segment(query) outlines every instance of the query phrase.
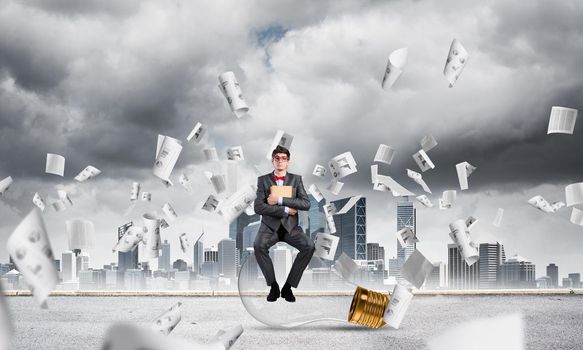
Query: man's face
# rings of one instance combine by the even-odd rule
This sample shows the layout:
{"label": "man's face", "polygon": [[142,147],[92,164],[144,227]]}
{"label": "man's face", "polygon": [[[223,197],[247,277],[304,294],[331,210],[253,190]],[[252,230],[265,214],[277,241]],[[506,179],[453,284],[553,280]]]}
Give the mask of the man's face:
{"label": "man's face", "polygon": [[282,171],[287,171],[287,170],[289,159],[285,153],[278,153],[273,156],[272,161],[275,170]]}

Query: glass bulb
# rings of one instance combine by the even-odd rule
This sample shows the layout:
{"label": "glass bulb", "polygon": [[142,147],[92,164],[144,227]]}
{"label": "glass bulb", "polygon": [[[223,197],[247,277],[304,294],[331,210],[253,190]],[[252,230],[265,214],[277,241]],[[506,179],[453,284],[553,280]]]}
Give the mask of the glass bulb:
{"label": "glass bulb", "polygon": [[[317,257],[313,257],[310,264],[312,268],[306,270],[298,287],[293,293],[297,295],[296,302],[290,303],[281,298],[274,302],[267,302],[266,297],[269,291],[252,251],[247,251],[247,256],[241,268],[238,283],[240,298],[247,311],[257,320],[271,327],[284,328],[291,328],[314,322],[326,321],[355,323],[372,328],[379,328],[386,324],[384,318],[390,299],[388,293],[377,292],[355,284],[336,273],[334,269]],[[277,281],[285,281],[291,265],[291,254],[276,251],[274,253],[274,267]],[[322,299],[324,295],[332,297]]]}

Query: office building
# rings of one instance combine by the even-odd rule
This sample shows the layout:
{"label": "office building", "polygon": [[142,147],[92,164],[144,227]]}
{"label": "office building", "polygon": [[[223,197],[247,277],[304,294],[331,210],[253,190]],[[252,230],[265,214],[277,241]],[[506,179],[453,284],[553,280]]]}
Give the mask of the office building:
{"label": "office building", "polygon": [[466,262],[462,256],[456,244],[448,244],[448,262],[447,266],[448,270],[448,285],[449,289],[479,289],[479,260],[470,266]]}
{"label": "office building", "polygon": [[[118,252],[118,269],[122,276],[125,271],[129,269],[138,269],[138,248],[136,247],[135,249],[129,252]],[[126,230],[130,228],[133,224],[133,221],[118,227],[118,231],[117,235],[118,241],[125,234]]]}
{"label": "office building", "polygon": [[237,255],[236,242],[231,239],[222,239],[218,244],[218,251],[219,273],[228,278],[232,278],[236,277],[237,273]]}
{"label": "office building", "polygon": [[171,267],[171,256],[170,258],[171,249],[170,245],[167,240],[164,240],[160,247],[161,254],[158,258],[158,269],[168,271]]}
{"label": "office building", "polygon": [[500,275],[502,288],[536,288],[535,265],[519,255],[514,255],[506,260],[501,266]]}
{"label": "office building", "polygon": [[66,251],[62,253],[62,276],[63,282],[76,281],[77,277],[77,266],[76,259],[75,255],[73,251]]}
{"label": "office building", "polygon": [[[335,235],[340,238],[335,255],[335,260],[344,252],[354,260],[366,260],[366,245],[367,241],[366,232],[366,198],[362,196],[350,210],[344,214],[335,215],[333,216],[336,228]],[[339,210],[347,203],[350,198],[346,198],[331,202]]]}
{"label": "office building", "polygon": [[558,281],[559,275],[558,266],[553,263],[550,263],[546,268],[546,276],[550,277],[550,283],[549,288],[558,288]]}
{"label": "office building", "polygon": [[498,287],[498,283],[500,270],[500,266],[504,263],[506,259],[503,245],[498,242],[494,243],[482,243],[479,247],[479,289],[493,289]]}

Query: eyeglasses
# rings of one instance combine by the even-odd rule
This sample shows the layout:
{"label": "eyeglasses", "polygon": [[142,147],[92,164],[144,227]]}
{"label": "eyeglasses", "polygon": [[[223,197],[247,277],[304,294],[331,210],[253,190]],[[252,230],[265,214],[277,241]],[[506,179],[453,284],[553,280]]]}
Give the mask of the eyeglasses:
{"label": "eyeglasses", "polygon": [[278,161],[284,162],[288,161],[288,158],[287,157],[283,157],[275,156],[274,158],[273,156],[273,161],[280,162]]}

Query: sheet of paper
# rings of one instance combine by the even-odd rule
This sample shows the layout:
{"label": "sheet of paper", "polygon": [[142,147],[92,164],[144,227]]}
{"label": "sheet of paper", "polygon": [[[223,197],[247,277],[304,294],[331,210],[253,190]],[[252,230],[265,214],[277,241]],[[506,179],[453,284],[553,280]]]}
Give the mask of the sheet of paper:
{"label": "sheet of paper", "polygon": [[578,110],[576,109],[569,108],[557,106],[552,106],[551,111],[547,134],[558,133],[573,134],[574,129],[576,121]]}
{"label": "sheet of paper", "polygon": [[335,262],[334,264],[334,268],[344,279],[349,280],[352,274],[358,267],[356,263],[345,253],[343,252]]}
{"label": "sheet of paper", "polygon": [[468,178],[477,168],[466,161],[456,164],[456,168],[458,179],[460,186],[461,190],[465,190],[468,189]]}
{"label": "sheet of paper", "polygon": [[142,201],[146,201],[150,202],[152,199],[152,194],[149,192],[142,192],[141,199]]}
{"label": "sheet of paper", "polygon": [[[494,349],[499,350],[525,350],[525,326],[521,314],[510,314],[492,317],[482,318],[470,321],[466,320],[451,328],[441,331],[427,341],[427,350],[490,350]],[[496,336],[484,336],[485,332]]]}
{"label": "sheet of paper", "polygon": [[478,219],[472,216],[470,216],[466,219],[465,224],[468,229],[471,229],[478,221]]}
{"label": "sheet of paper", "polygon": [[357,172],[356,163],[353,157],[351,152],[346,152],[334,157],[328,162],[328,166],[330,170],[330,173],[334,179],[338,180],[344,177]]}
{"label": "sheet of paper", "polygon": [[567,185],[565,188],[566,205],[569,206],[577,205],[583,203],[583,182],[579,182],[581,183],[575,183]]}
{"label": "sheet of paper", "polygon": [[46,160],[46,165],[45,172],[48,173],[61,176],[64,176],[65,162],[65,158],[62,156],[57,154],[47,153]]}
{"label": "sheet of paper", "polygon": [[7,250],[32,292],[34,298],[40,306],[46,307],[46,301],[50,293],[58,283],[58,275],[54,263],[54,257],[45,224],[40,212],[37,208],[34,208],[20,223],[11,234],[6,244]]}
{"label": "sheet of paper", "polygon": [[271,161],[272,157],[272,153],[273,151],[278,145],[284,147],[289,150],[291,146],[294,136],[285,132],[281,130],[277,130],[270,147],[267,152],[266,157],[267,159]]}
{"label": "sheet of paper", "polygon": [[179,237],[180,246],[183,253],[187,253],[188,250],[189,252],[190,245],[188,237],[186,233],[181,233]]}
{"label": "sheet of paper", "polygon": [[130,201],[132,201],[132,202],[137,200],[140,192],[140,184],[137,182],[133,182],[132,184],[132,188],[130,196]]}
{"label": "sheet of paper", "polygon": [[436,167],[435,166],[424,150],[420,150],[412,156],[416,163],[418,165],[422,172],[424,172],[430,169],[434,169]]}
{"label": "sheet of paper", "polygon": [[342,208],[333,215],[339,215],[347,213],[362,197],[362,195],[358,195],[350,198]]}
{"label": "sheet of paper", "polygon": [[336,229],[334,220],[333,216],[336,212],[337,211],[335,205],[332,203],[328,203],[323,206],[323,210],[325,215],[328,227],[331,233],[335,233]]}
{"label": "sheet of paper", "polygon": [[374,162],[381,162],[387,164],[391,164],[392,161],[395,155],[396,150],[389,146],[384,144],[380,144],[378,148],[374,158]]}
{"label": "sheet of paper", "polygon": [[[232,347],[243,332],[243,327],[239,324],[229,328],[219,330],[209,341],[207,345],[210,349],[214,350],[215,346],[221,350],[228,350]],[[201,350],[203,349],[201,346]]]}
{"label": "sheet of paper", "polygon": [[74,179],[79,182],[83,182],[87,180],[95,177],[101,173],[101,171],[95,167],[91,165],[87,165]]}
{"label": "sheet of paper", "polygon": [[461,74],[467,62],[469,56],[467,50],[463,46],[458,40],[454,38],[451,44],[446,62],[443,73],[449,83],[449,88],[453,87],[456,82]]}
{"label": "sheet of paper", "polygon": [[282,186],[274,185],[270,187],[270,194],[272,194],[277,197],[288,198],[292,198],[293,191],[293,187],[291,186]]}
{"label": "sheet of paper", "polygon": [[386,67],[381,85],[383,89],[390,89],[395,82],[401,74],[403,70],[407,63],[408,49],[406,48],[401,48],[392,52],[389,56],[388,62]]}
{"label": "sheet of paper", "polygon": [[[391,191],[391,192],[394,197],[401,196],[414,196],[415,194],[411,192],[402,186],[389,176],[381,175],[377,175],[375,185],[372,189],[380,191],[385,191],[385,188]],[[379,186],[380,183],[385,187]]]}
{"label": "sheet of paper", "polygon": [[570,218],[570,221],[574,224],[581,226],[583,226],[583,211],[573,206]]}
{"label": "sheet of paper", "polygon": [[326,188],[329,191],[335,195],[338,195],[340,192],[344,184],[344,183],[334,179],[330,181]]}
{"label": "sheet of paper", "polygon": [[327,233],[319,232],[316,237],[315,246],[315,255],[323,259],[333,261],[339,241],[339,237]]}
{"label": "sheet of paper", "polygon": [[230,223],[238,217],[244,212],[246,208],[253,204],[256,197],[256,190],[252,185],[247,185],[242,188],[230,196],[220,203],[217,209],[218,214],[224,218],[226,222]]}
{"label": "sheet of paper", "polygon": [[145,213],[142,218],[145,231],[143,238],[144,244],[145,242],[144,255],[140,259],[140,261],[148,261],[159,257],[159,252],[161,244],[160,229],[160,221],[155,214],[151,213]]}
{"label": "sheet of paper", "polygon": [[202,138],[203,138],[207,131],[207,127],[198,121],[195,126],[187,137],[187,141],[193,141],[197,144],[199,144]]}
{"label": "sheet of paper", "polygon": [[434,148],[438,144],[432,134],[428,134],[423,137],[420,142],[422,149],[425,152],[427,152]]}
{"label": "sheet of paper", "polygon": [[42,212],[44,212],[46,207],[45,203],[41,196],[40,196],[38,192],[37,191],[33,197],[33,201],[34,205],[38,207]]}
{"label": "sheet of paper", "polygon": [[9,188],[12,185],[13,181],[12,177],[10,176],[7,177],[0,181],[0,196],[4,195],[4,194]]}
{"label": "sheet of paper", "polygon": [[407,226],[396,232],[395,235],[402,247],[406,247],[408,244],[412,244],[420,241],[418,239],[415,234],[415,233],[412,228]]}
{"label": "sheet of paper", "polygon": [[439,199],[439,209],[443,210],[448,209],[449,209],[455,204],[457,195],[457,191],[455,190],[445,190],[447,191],[443,191],[442,196],[443,197]]}
{"label": "sheet of paper", "polygon": [[211,147],[203,149],[203,151],[206,161],[219,161],[218,153],[216,148],[214,147]]}
{"label": "sheet of paper", "polygon": [[378,166],[376,163],[375,165],[371,165],[371,182],[374,184],[376,182],[376,178],[379,174],[378,173]]}
{"label": "sheet of paper", "polygon": [[478,245],[473,242],[471,238],[469,229],[465,221],[460,219],[453,222],[449,225],[451,231],[449,235],[457,246],[460,253],[468,265],[469,266],[473,265],[474,263],[478,261],[479,257]]}
{"label": "sheet of paper", "polygon": [[321,177],[324,177],[326,174],[326,168],[323,166],[319,164],[316,164],[313,171],[313,175]]}
{"label": "sheet of paper", "polygon": [[236,146],[227,149],[227,159],[229,160],[238,161],[242,161],[244,160],[244,156],[242,146]]}
{"label": "sheet of paper", "polygon": [[57,190],[58,196],[61,201],[65,204],[67,204],[71,206],[73,205],[73,203],[69,195],[66,191],[62,190]]}
{"label": "sheet of paper", "polygon": [[218,76],[219,84],[219,88],[223,95],[226,99],[228,103],[230,108],[237,118],[240,118],[244,115],[249,111],[249,106],[243,94],[240,86],[234,74],[231,70],[223,73]]}
{"label": "sheet of paper", "polygon": [[203,203],[202,209],[209,212],[214,212],[217,208],[219,204],[219,202],[217,198],[213,195],[211,193],[207,199],[204,204]]}
{"label": "sheet of paper", "polygon": [[434,205],[429,198],[425,195],[419,195],[421,196],[417,196],[416,199],[425,206],[428,207],[432,208]]}
{"label": "sheet of paper", "polygon": [[504,210],[503,208],[499,208],[498,207],[496,216],[493,222],[493,225],[497,227],[500,227],[502,220],[504,212]]}
{"label": "sheet of paper", "polygon": [[190,192],[192,190],[192,186],[191,181],[187,176],[186,174],[181,174],[179,178],[179,183],[185,188],[187,192]]}
{"label": "sheet of paper", "polygon": [[314,198],[317,202],[319,202],[325,198],[319,189],[315,184],[311,184],[308,189],[308,191]]}
{"label": "sheet of paper", "polygon": [[390,327],[395,329],[399,328],[410,304],[413,297],[413,293],[408,289],[400,284],[396,284],[390,297],[389,305],[386,310],[383,318],[386,324]]}
{"label": "sheet of paper", "polygon": [[131,226],[127,228],[122,236],[113,248],[111,252],[129,252],[135,249],[138,245],[143,240],[146,233],[145,227],[141,226]]}
{"label": "sheet of paper", "polygon": [[0,349],[5,350],[10,348],[11,343],[11,339],[14,333],[14,326],[11,317],[10,311],[7,304],[2,287],[2,285],[0,282]]}
{"label": "sheet of paper", "polygon": [[424,283],[427,277],[430,275],[434,268],[434,265],[421,253],[416,249],[411,255],[405,262],[403,266],[401,271],[402,277],[417,288],[420,289]]}
{"label": "sheet of paper", "polygon": [[51,201],[49,202],[51,206],[55,211],[56,212],[60,212],[66,210],[67,207],[63,201],[59,199],[51,199]]}
{"label": "sheet of paper", "polygon": [[169,222],[175,221],[178,217],[177,213],[176,212],[172,206],[171,207],[170,203],[165,203],[162,208],[162,210]]}
{"label": "sheet of paper", "polygon": [[156,159],[153,168],[154,175],[163,180],[168,181],[183,148],[180,140],[167,136],[159,135],[157,148]]}
{"label": "sheet of paper", "polygon": [[165,311],[155,319],[152,325],[152,329],[156,332],[166,335],[172,332],[181,320],[182,318],[181,313],[181,309],[182,303],[178,302]]}
{"label": "sheet of paper", "polygon": [[216,175],[210,172],[205,172],[205,177],[206,175],[207,179],[212,186],[214,190],[217,195],[222,193],[225,192],[226,188],[226,179],[225,175],[220,174]]}
{"label": "sheet of paper", "polygon": [[539,195],[535,195],[535,196],[529,199],[528,203],[534,207],[546,213],[554,213],[565,205],[565,203],[561,202],[554,202],[553,204],[549,204],[543,197]]}
{"label": "sheet of paper", "polygon": [[66,229],[68,234],[69,250],[82,249],[80,250],[93,249],[95,245],[95,239],[94,226],[92,222],[88,220],[78,219],[71,220],[66,220]]}
{"label": "sheet of paper", "polygon": [[407,169],[407,176],[410,178],[422,187],[425,192],[432,193],[431,191],[423,179],[421,174],[416,172],[409,169]]}

